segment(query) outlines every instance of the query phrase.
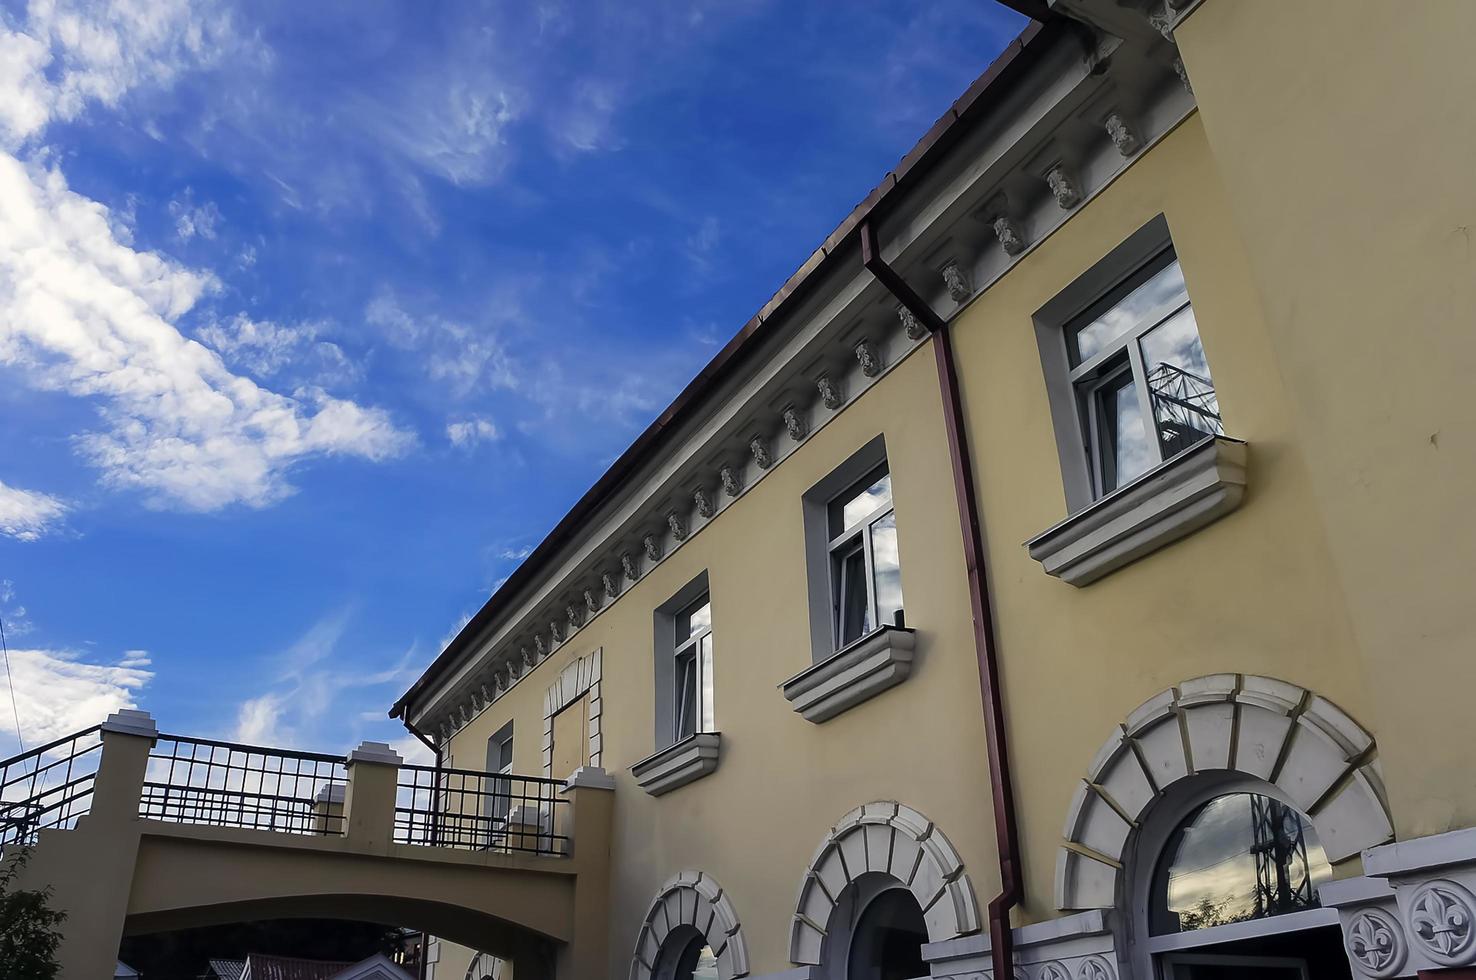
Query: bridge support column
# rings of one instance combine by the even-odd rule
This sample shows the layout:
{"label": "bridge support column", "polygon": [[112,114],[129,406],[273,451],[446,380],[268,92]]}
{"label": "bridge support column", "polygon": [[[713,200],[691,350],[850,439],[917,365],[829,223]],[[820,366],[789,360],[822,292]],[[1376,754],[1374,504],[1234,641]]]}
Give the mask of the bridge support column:
{"label": "bridge support column", "polygon": [[51,906],[68,914],[61,928],[63,937],[57,953],[61,980],[94,980],[111,976],[122,937],[140,837],[138,810],[150,751],[159,733],[148,712],[125,710],[111,715],[102,727],[102,746],[89,814],[79,819],[76,830],[43,830],[20,879],[20,888],[52,888]]}
{"label": "bridge support column", "polygon": [[571,860],[576,870],[573,939],[560,951],[556,967],[558,980],[584,980],[609,974],[609,924],[610,854],[615,780],[599,767],[581,767],[570,776],[563,791],[570,799],[572,813],[571,838]]}
{"label": "bridge support column", "polygon": [[374,852],[388,854],[393,840],[398,770],[404,759],[386,743],[364,741],[347,756],[348,784],[344,803],[345,835],[356,845]]}

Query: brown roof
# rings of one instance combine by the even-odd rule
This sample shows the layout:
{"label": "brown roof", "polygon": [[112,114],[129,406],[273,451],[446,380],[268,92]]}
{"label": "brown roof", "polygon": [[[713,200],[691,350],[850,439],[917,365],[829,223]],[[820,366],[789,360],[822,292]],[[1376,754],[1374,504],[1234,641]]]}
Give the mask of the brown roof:
{"label": "brown roof", "polygon": [[328,961],[252,954],[247,957],[245,970],[241,975],[241,980],[328,980],[354,964],[348,961]]}
{"label": "brown roof", "polygon": [[[986,111],[989,105],[981,97],[987,92],[1001,96],[1064,28],[1064,19],[1034,20],[983,72],[869,194],[850,213],[770,299],[711,360],[660,415],[609,468],[495,592],[389,711],[390,717],[408,717],[408,703],[450,669],[465,650],[498,613],[511,606],[525,587],[529,586],[627,478],[656,456],[670,432],[694,415],[715,383],[737,370],[771,335],[780,315],[816,278],[817,271],[834,265],[827,261],[849,243],[862,221],[879,215],[900,196],[898,188],[909,189],[937,164],[967,129],[967,125]],[[1000,0],[1027,15],[1044,16],[1043,6],[1026,0]]]}

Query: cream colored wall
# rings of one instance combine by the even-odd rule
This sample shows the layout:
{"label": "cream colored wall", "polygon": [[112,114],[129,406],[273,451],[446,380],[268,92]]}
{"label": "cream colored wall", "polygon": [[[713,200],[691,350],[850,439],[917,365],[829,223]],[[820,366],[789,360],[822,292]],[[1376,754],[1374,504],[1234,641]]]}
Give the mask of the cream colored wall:
{"label": "cream colored wall", "polygon": [[[1028,893],[1017,924],[1051,917],[1055,853],[1071,795],[1098,747],[1139,702],[1184,679],[1217,672],[1259,673],[1291,681],[1332,699],[1376,733],[1385,752],[1415,706],[1394,713],[1371,693],[1342,590],[1345,580],[1330,548],[1300,416],[1260,301],[1262,293],[1198,116],[1192,116],[964,311],[954,331],[991,561]],[[618,777],[611,971],[622,969],[657,883],[684,867],[707,871],[726,888],[742,921],[755,974],[785,968],[792,899],[812,852],[832,822],[854,805],[876,798],[902,800],[932,817],[959,847],[982,905],[997,886],[979,704],[958,533],[931,351],[925,346],[656,569],[455,739],[458,755],[513,717],[518,770],[538,772],[543,692],[571,656],[604,647],[604,765]],[[1047,577],[1020,544],[1065,516],[1064,493],[1031,314],[1159,212],[1166,215],[1181,260],[1229,433],[1250,443],[1250,484],[1243,507],[1223,520],[1082,590]],[[908,621],[921,632],[919,669],[907,683],[819,727],[793,714],[775,685],[810,663],[800,499],[807,489],[878,432],[885,433],[894,476]],[[652,800],[633,785],[626,768],[653,750],[652,611],[705,568],[710,576],[716,646],[716,713],[725,751],[717,773],[662,798]]]}
{"label": "cream colored wall", "polygon": [[[880,798],[906,801],[936,822],[960,850],[982,904],[997,887],[978,691],[957,522],[931,351],[924,348],[901,365],[645,577],[452,742],[459,755],[513,717],[517,768],[537,772],[540,733],[543,692],[571,656],[603,647],[604,767],[617,776],[611,975],[624,975],[640,925],[660,883],[682,868],[708,871],[725,888],[742,922],[755,975],[788,967],[787,933],[795,895],[814,851],[832,825],[854,806]],[[793,711],[776,686],[811,663],[800,497],[877,433],[885,434],[894,487],[908,623],[919,631],[918,665],[908,682],[822,725],[812,725]],[[627,768],[654,750],[653,611],[705,569],[709,572],[715,645],[715,713],[723,738],[721,764],[713,774],[657,799],[637,788]]]}
{"label": "cream colored wall", "polygon": [[1476,64],[1469,47],[1476,30],[1476,5],[1462,0],[1427,0],[1417,3],[1251,0],[1211,0],[1190,16],[1177,33],[1228,195],[1230,217],[1246,240],[1275,355],[1290,389],[1296,427],[1332,550],[1334,574],[1346,593],[1373,697],[1368,718],[1377,730],[1397,831],[1404,838],[1476,824],[1476,780],[1471,779],[1471,693],[1476,682],[1476,631],[1470,611],[1476,536],[1470,501],[1476,478],[1476,437],[1471,396],[1476,360],[1476,269],[1476,183],[1470,174],[1476,153]]}
{"label": "cream colored wall", "polygon": [[[1256,299],[1257,294],[1197,118],[1192,116],[963,313],[954,333],[975,455],[977,484],[987,531],[1027,877],[1026,922],[1052,916],[1054,861],[1070,799],[1096,751],[1118,724],[1145,699],[1182,680],[1218,672],[1258,673],[1285,679],[1321,693],[1366,722],[1370,704],[1282,386]],[[1222,520],[1081,590],[1047,577],[1020,544],[1066,516],[1064,492],[1031,314],[1160,212],[1166,216],[1184,273],[1229,434],[1250,443],[1249,486],[1242,508]]]}

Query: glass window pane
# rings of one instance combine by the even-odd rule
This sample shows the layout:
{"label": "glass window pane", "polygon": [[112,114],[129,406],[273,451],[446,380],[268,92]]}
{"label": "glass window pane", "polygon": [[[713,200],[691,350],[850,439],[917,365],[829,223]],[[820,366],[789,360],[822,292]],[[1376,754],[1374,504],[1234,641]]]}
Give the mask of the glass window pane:
{"label": "glass window pane", "polygon": [[715,731],[714,708],[713,655],[713,636],[709,634],[700,641],[701,668],[700,672],[702,685],[701,700],[701,731],[708,732]]}
{"label": "glass window pane", "polygon": [[704,595],[675,616],[676,644],[679,645],[695,634],[709,628],[711,624],[711,612],[709,594]]}
{"label": "glass window pane", "polygon": [[858,538],[849,549],[834,556],[833,587],[836,591],[837,637],[839,646],[844,646],[871,630],[868,604],[864,554]]}
{"label": "glass window pane", "polygon": [[1316,889],[1331,876],[1331,869],[1311,822],[1292,807],[1265,796],[1237,792],[1214,799],[1192,814],[1171,837],[1155,874],[1150,930],[1156,936],[1269,917],[1319,906]]}
{"label": "glass window pane", "polygon": [[1117,339],[1137,327],[1146,325],[1148,319],[1161,317],[1174,307],[1187,302],[1187,294],[1179,262],[1175,259],[1091,320],[1076,329],[1072,335],[1074,339],[1073,364],[1081,364],[1107,349]]}
{"label": "glass window pane", "polygon": [[1165,459],[1210,436],[1223,433],[1216,395],[1192,308],[1186,307],[1143,336],[1140,343],[1155,420]]}
{"label": "glass window pane", "polygon": [[675,662],[675,737],[679,740],[693,734],[695,730],[697,711],[696,699],[697,695],[695,659],[690,651],[678,657]]}
{"label": "glass window pane", "polygon": [[1137,385],[1129,371],[1125,370],[1095,389],[1097,425],[1096,441],[1103,494],[1125,484],[1159,463],[1160,458],[1144,424]]}
{"label": "glass window pane", "polygon": [[502,741],[499,747],[499,771],[510,771],[512,765],[513,753],[513,741],[510,737]]}
{"label": "glass window pane", "polygon": [[854,526],[880,508],[890,503],[892,498],[890,473],[883,473],[864,488],[832,504],[831,513],[831,536],[837,535]]}
{"label": "glass window pane", "polygon": [[898,554],[896,521],[894,512],[890,512],[870,525],[876,602],[876,621],[878,625],[895,625],[897,614],[903,607]]}

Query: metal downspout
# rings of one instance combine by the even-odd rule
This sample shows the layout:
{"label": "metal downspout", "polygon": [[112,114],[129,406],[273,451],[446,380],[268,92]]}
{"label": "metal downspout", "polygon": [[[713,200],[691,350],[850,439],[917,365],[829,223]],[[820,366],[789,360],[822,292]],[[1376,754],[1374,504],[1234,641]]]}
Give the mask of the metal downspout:
{"label": "metal downspout", "polygon": [[971,457],[966,436],[960,392],[947,324],[881,256],[873,226],[869,220],[859,227],[863,266],[930,331],[933,342],[967,571],[992,793],[1001,886],[1001,892],[987,905],[994,978],[1013,978],[1013,941],[1009,912],[1023,900],[1018,831],[999,676],[995,633]]}

